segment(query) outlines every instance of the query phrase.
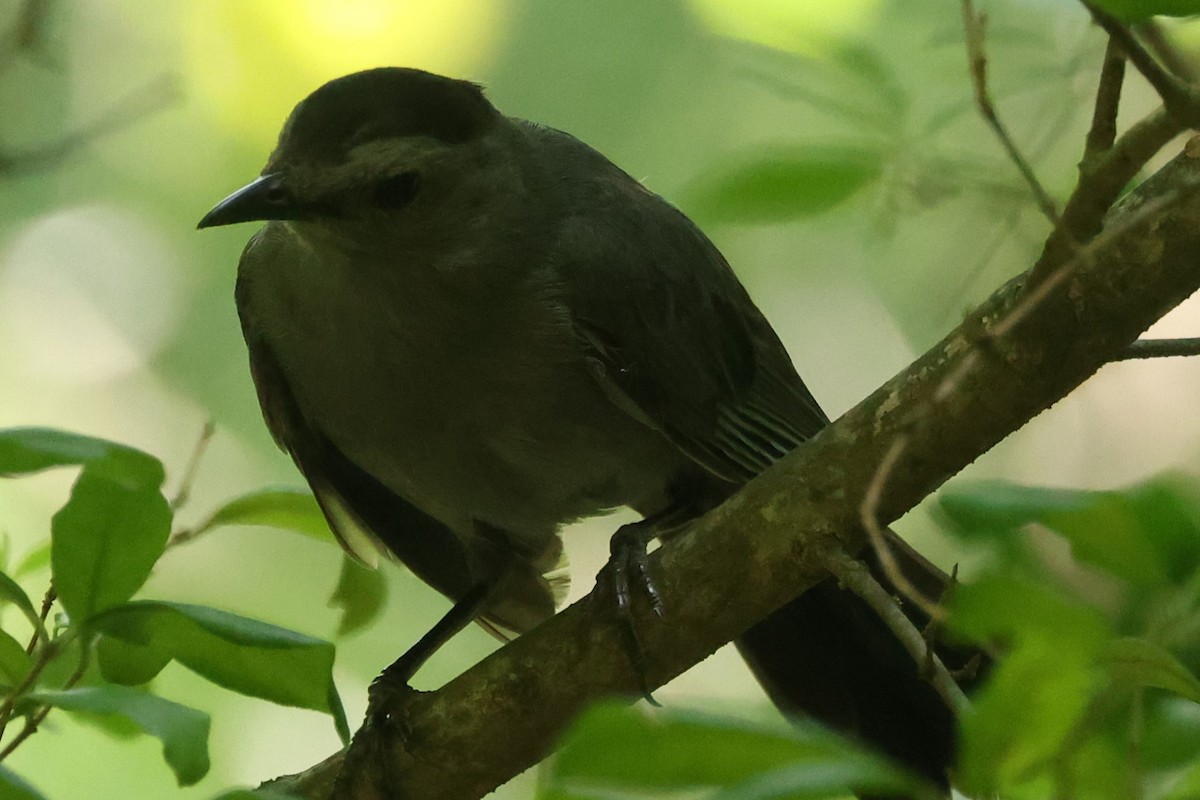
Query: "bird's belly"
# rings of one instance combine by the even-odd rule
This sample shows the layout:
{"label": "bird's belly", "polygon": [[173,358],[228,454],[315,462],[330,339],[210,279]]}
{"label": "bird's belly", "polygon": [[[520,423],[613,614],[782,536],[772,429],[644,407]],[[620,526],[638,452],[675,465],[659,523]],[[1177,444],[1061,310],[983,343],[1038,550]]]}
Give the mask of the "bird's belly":
{"label": "bird's belly", "polygon": [[326,305],[305,314],[305,334],[281,337],[275,348],[304,410],[347,456],[413,504],[466,536],[482,521],[538,548],[565,522],[623,505],[656,506],[681,458],[661,435],[612,406],[590,374],[570,332],[558,321],[520,308],[519,313],[492,313],[495,324],[440,318],[395,318],[390,326],[371,316],[371,308],[360,303],[340,314]]}
{"label": "bird's belly", "polygon": [[374,383],[378,391],[360,391],[357,407],[367,413],[344,414],[345,406],[328,406],[321,415],[330,435],[352,458],[394,490],[457,531],[468,531],[477,520],[529,540],[550,536],[564,522],[626,504],[640,504],[645,496],[662,490],[668,469],[656,453],[659,436],[609,406],[587,376],[558,376],[552,392],[473,381],[462,375],[440,376],[444,384],[417,387],[409,374],[397,373],[395,379]]}

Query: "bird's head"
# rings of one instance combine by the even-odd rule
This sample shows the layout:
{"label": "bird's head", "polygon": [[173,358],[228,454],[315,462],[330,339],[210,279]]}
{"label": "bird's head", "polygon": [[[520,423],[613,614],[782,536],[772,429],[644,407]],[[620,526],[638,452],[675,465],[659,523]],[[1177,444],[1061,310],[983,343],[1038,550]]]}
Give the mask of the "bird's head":
{"label": "bird's head", "polygon": [[505,135],[516,128],[487,101],[479,85],[408,68],[378,68],[341,77],[321,86],[295,108],[284,125],[278,143],[260,177],[221,201],[197,225],[206,228],[250,221],[291,221],[315,236],[334,232],[339,239],[398,237],[411,242],[449,233],[445,228],[465,228],[495,205],[496,197],[517,182]]}

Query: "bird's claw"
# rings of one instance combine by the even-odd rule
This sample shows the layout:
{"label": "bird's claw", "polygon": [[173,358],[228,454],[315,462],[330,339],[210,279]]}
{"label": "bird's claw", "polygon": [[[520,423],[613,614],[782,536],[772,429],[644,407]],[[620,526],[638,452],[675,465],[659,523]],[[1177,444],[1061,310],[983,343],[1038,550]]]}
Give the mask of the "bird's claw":
{"label": "bird's claw", "polygon": [[369,735],[393,737],[406,745],[412,738],[412,731],[405,712],[408,704],[418,692],[409,686],[407,679],[391,674],[390,668],[385,670],[372,681],[368,690],[368,703],[363,728]]}
{"label": "bird's claw", "polygon": [[642,697],[653,706],[661,705],[652,696],[645,677],[646,671],[645,654],[634,623],[632,608],[634,595],[639,591],[648,599],[652,612],[659,618],[665,617],[665,607],[661,595],[649,573],[649,561],[647,549],[647,532],[641,524],[621,526],[610,541],[610,559],[598,576],[596,589],[592,595],[593,603],[604,603],[610,596],[619,626],[625,639],[625,648],[641,686]]}

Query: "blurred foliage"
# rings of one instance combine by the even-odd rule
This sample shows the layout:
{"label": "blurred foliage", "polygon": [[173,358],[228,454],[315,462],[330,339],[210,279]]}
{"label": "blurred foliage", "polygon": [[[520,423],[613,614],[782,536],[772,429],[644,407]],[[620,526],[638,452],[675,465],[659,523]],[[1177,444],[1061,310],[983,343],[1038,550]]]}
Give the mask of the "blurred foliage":
{"label": "blurred foliage", "polygon": [[[1200,499],[1194,479],[1162,478],[1121,491],[1060,490],[1001,483],[959,484],[941,492],[940,507],[953,532],[989,554],[989,565],[972,581],[957,587],[951,600],[950,628],[973,641],[994,643],[1003,655],[964,721],[959,774],[965,792],[982,796],[1103,798],[1108,797],[1173,797],[1173,782],[1200,763],[1200,621]],[[1174,742],[1146,733],[1172,725]]]}
{"label": "blurred foliage", "polygon": [[[54,517],[51,533],[51,586],[39,614],[18,583],[0,572],[0,598],[21,610],[32,631],[28,647],[22,648],[10,631],[3,631],[4,693],[0,706],[0,738],[9,724],[23,718],[22,730],[8,737],[2,758],[35,732],[51,709],[125,721],[163,741],[163,756],[182,786],[196,783],[208,772],[208,714],[155,695],[151,683],[172,659],[222,687],[254,697],[331,714],[343,741],[349,740],[348,726],[332,677],[334,646],[310,637],[212,608],[185,604],[133,599],[166,549],[196,535],[168,540],[173,509],[161,490],[164,474],[160,461],[135,449],[99,439],[46,429],[0,429],[0,476],[17,477],[55,467],[80,466],[70,497]],[[67,612],[50,631],[45,627],[45,616],[56,599]],[[254,504],[243,497],[209,516],[211,520],[229,519],[228,508],[244,509]],[[65,681],[59,674],[74,665]],[[25,794],[33,789],[14,783]],[[99,670],[89,669],[95,657]]]}
{"label": "blurred foliage", "polygon": [[[610,0],[595,4],[542,0],[216,0],[170,4],[154,0],[9,0],[0,14],[0,284],[0,472],[23,477],[0,483],[0,627],[0,711],[10,747],[26,721],[49,715],[11,761],[38,789],[0,765],[0,798],[162,796],[167,783],[193,784],[213,762],[209,778],[177,795],[209,798],[223,787],[302,768],[337,745],[330,726],[267,717],[266,704],[226,705],[224,689],[331,714],[346,733],[333,685],[333,646],[309,631],[342,637],[374,624],[373,635],[338,641],[338,680],[358,687],[426,629],[442,608],[416,581],[338,561],[317,505],[304,490],[259,488],[300,480],[263,431],[229,294],[245,230],[192,233],[201,213],[260,169],[284,115],[312,88],[341,73],[383,63],[409,64],[482,81],[500,109],[574,132],[686,210],[713,236],[768,312],[819,397],[850,403],[956,322],[960,312],[1031,261],[1048,229],[1018,176],[973,112],[956,4],[899,0]],[[964,725],[962,781],[981,796],[1180,798],[1200,797],[1198,542],[1194,479],[1167,478],[1111,493],[991,483],[950,489],[937,509],[978,571],[955,592],[951,628],[963,638],[993,643],[1004,655]],[[911,777],[827,732],[688,713],[644,714],[605,706],[582,720],[544,782],[549,796],[826,796],[842,789],[911,786]],[[1006,122],[1051,193],[1061,198],[1072,185],[1104,39],[1070,0],[988,1],[991,91]],[[1192,384],[1154,384],[1138,372],[1139,403],[1180,396],[1189,414],[1135,413],[1114,405],[1092,431],[1128,430],[1140,449],[1179,444],[1159,457],[1101,448],[1058,415],[1070,444],[1027,448],[1038,465],[1071,451],[1083,465],[1058,480],[1097,483],[1097,466],[1195,461],[1200,432],[1190,427]],[[201,420],[213,416],[220,429],[185,507],[164,490],[163,463],[183,464]],[[447,679],[494,645],[465,631],[424,674]],[[1195,12],[1190,1],[1099,0],[1125,18]],[[1134,120],[1156,101],[1131,79],[1122,121]],[[29,595],[53,577],[64,612],[45,614]],[[16,424],[102,432],[103,439]],[[1151,424],[1168,425],[1171,436],[1137,435]],[[533,791],[525,777],[508,795]],[[238,790],[228,800],[267,796]]]}
{"label": "blurred foliage", "polygon": [[1127,21],[1139,21],[1158,15],[1179,16],[1200,15],[1200,3],[1195,0],[1096,0],[1095,5]]}
{"label": "blurred foliage", "polygon": [[706,790],[722,800],[751,800],[755,798],[793,798],[841,796],[848,789],[889,795],[900,793],[917,798],[938,798],[938,790],[857,745],[813,723],[765,722],[675,710],[653,712],[612,703],[599,703],[581,717],[565,737],[544,780],[540,796],[556,800],[684,795]]}

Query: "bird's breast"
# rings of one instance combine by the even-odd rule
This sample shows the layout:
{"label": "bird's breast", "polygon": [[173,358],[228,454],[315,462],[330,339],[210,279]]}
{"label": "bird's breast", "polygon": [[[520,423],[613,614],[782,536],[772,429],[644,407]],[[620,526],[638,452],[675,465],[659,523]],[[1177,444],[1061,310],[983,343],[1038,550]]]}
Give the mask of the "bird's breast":
{"label": "bird's breast", "polygon": [[561,523],[619,505],[654,504],[646,499],[663,492],[678,456],[658,434],[612,406],[591,376],[565,310],[550,294],[529,286],[511,286],[502,291],[474,292],[470,286],[426,281],[415,287],[396,274],[344,273],[326,268],[284,278],[256,279],[251,302],[265,305],[268,336],[301,408],[345,454],[400,495],[456,530],[471,531],[477,519],[536,544],[551,536]]}

